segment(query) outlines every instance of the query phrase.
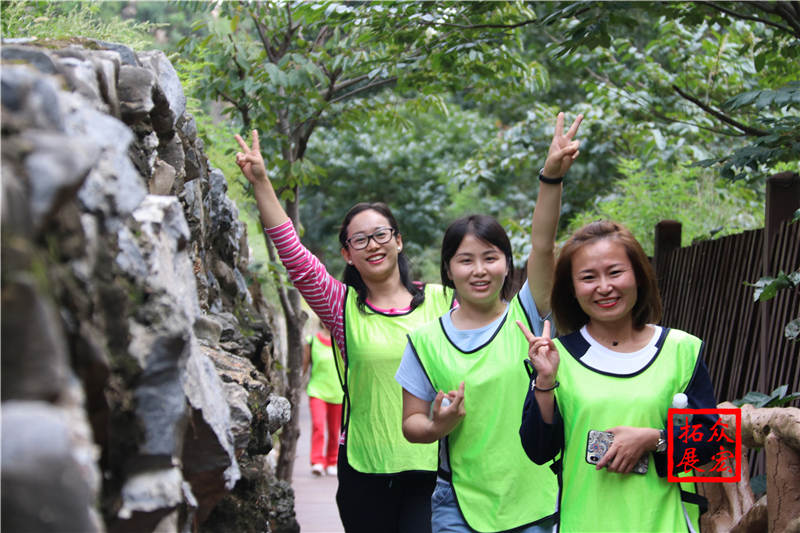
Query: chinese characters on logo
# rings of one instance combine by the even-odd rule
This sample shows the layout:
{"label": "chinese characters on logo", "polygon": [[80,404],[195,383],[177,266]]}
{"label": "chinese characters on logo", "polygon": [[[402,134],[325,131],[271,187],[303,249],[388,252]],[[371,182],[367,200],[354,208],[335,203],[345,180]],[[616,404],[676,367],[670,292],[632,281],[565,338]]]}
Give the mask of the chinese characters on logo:
{"label": "chinese characters on logo", "polygon": [[[668,413],[668,482],[739,482],[741,477],[740,463],[742,450],[741,443],[741,411],[737,409],[679,409],[669,408]],[[735,420],[735,438],[731,439],[725,432],[728,427],[721,417],[716,421],[707,437],[700,431],[701,424],[691,424],[686,416],[682,417],[685,421],[685,425],[677,427],[678,433],[675,438],[673,425],[674,415],[690,415],[695,416],[700,414],[733,415]],[[719,444],[719,451],[713,455],[706,468],[701,468],[696,448],[691,444],[706,441]],[[682,457],[674,457],[674,438],[686,444]],[[683,474],[678,476],[673,474],[673,470],[679,470]],[[693,473],[708,473],[708,475],[690,475]]]}

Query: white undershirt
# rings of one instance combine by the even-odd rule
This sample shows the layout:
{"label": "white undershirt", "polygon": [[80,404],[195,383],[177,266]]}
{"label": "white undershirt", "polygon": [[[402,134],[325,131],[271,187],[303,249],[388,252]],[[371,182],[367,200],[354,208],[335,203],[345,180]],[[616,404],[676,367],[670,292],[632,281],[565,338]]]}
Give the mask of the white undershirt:
{"label": "white undershirt", "polygon": [[600,371],[615,374],[630,374],[637,373],[649,363],[655,355],[657,350],[656,344],[661,335],[662,327],[655,325],[651,325],[654,329],[654,334],[645,346],[639,350],[627,353],[614,351],[602,345],[589,334],[586,326],[582,327],[580,333],[591,346],[579,360],[584,364]]}

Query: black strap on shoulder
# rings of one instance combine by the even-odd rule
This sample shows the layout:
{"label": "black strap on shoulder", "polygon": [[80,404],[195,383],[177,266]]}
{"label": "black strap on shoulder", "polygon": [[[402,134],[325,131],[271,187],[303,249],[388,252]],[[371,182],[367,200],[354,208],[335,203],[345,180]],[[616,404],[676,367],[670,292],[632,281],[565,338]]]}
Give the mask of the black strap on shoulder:
{"label": "black strap on shoulder", "polygon": [[528,372],[529,379],[534,379],[537,373],[530,359],[527,358],[523,360],[523,361],[527,374]]}
{"label": "black strap on shoulder", "polygon": [[[335,342],[332,338],[332,348],[334,355],[334,364],[343,393],[342,409],[340,425],[341,431],[346,431],[349,421],[350,399],[348,384],[348,365],[335,343]],[[340,368],[339,362],[341,358],[344,368]]]}
{"label": "black strap on shoulder", "polygon": [[553,460],[549,467],[553,473],[557,476],[561,474],[563,467],[563,462],[562,457],[558,457],[560,458]]}
{"label": "black strap on shoulder", "polygon": [[708,509],[708,502],[707,498],[696,493],[691,492],[680,489],[681,501],[692,504],[697,505],[701,514],[705,513]]}

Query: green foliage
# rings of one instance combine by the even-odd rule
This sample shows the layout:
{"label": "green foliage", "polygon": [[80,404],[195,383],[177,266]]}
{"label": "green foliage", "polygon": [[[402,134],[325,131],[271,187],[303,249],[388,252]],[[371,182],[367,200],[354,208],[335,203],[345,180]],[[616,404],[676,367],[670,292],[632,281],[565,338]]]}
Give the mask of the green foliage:
{"label": "green foliage", "polygon": [[369,30],[365,42],[386,48],[382,60],[388,73],[395,73],[398,78],[398,88],[401,92],[418,91],[428,94],[459,92],[468,100],[495,101],[524,92],[535,92],[547,84],[546,74],[537,61],[519,55],[518,35],[512,28],[532,24],[537,17],[524,2],[485,3],[446,1],[441,2],[391,2],[371,5],[362,12],[363,19]]}
{"label": "green foliage", "polygon": [[772,391],[769,395],[755,391],[748,392],[743,398],[731,401],[735,406],[740,407],[746,404],[750,404],[757,408],[764,407],[780,407],[787,404],[800,397],[800,392],[787,394],[789,386],[785,384]]}
{"label": "green foliage", "polygon": [[[493,132],[491,122],[474,112],[465,112],[452,105],[447,107],[447,114],[417,112],[412,103],[397,106],[397,122],[392,124],[376,116],[357,129],[344,131],[322,127],[312,139],[307,157],[327,170],[319,182],[305,188],[300,215],[306,222],[303,242],[324,260],[331,272],[339,273],[344,265],[339,255],[338,228],[345,213],[356,201],[382,201],[388,203],[400,225],[407,255],[412,259],[415,277],[428,281],[438,280],[438,255],[443,229],[450,221],[462,213],[458,205],[467,195],[455,196],[450,192],[450,172],[479,147],[488,141]],[[479,198],[472,198],[470,204],[474,210]]]}
{"label": "green foliage", "polygon": [[101,3],[93,2],[57,2],[12,0],[0,2],[0,8],[3,38],[26,38],[63,40],[75,37],[93,38],[125,44],[135,49],[142,49],[153,45],[153,40],[149,32],[159,25],[104,17],[100,15]]}
{"label": "green foliage", "polygon": [[800,271],[793,272],[788,275],[781,270],[777,277],[766,276],[759,279],[756,283],[752,284],[747,283],[747,285],[755,287],[754,296],[754,301],[766,301],[775,297],[778,290],[800,286]]}
{"label": "green foliage", "polygon": [[764,222],[760,199],[748,187],[722,182],[695,168],[669,169],[645,169],[639,160],[621,160],[619,170],[622,175],[608,195],[598,198],[591,208],[570,219],[569,232],[573,231],[587,223],[599,219],[610,219],[622,223],[631,230],[649,255],[653,254],[655,225],[662,220],[669,219],[678,220],[682,225],[682,245],[688,245],[699,239],[715,238],[762,226]]}
{"label": "green foliage", "polygon": [[[369,4],[253,2],[220,4],[216,16],[199,20],[193,28],[203,33],[185,37],[179,51],[192,59],[198,98],[225,101],[224,112],[240,130],[258,129],[273,184],[298,228],[307,229],[293,213],[300,202],[300,187],[314,187],[299,218],[318,221],[305,240],[312,249],[336,261],[339,246],[319,234],[331,235],[345,209],[358,200],[380,199],[398,207],[409,252],[421,254],[438,240],[449,200],[444,169],[450,170],[493,133],[491,118],[472,115],[460,120],[484,124],[483,132],[466,138],[463,126],[450,119],[451,113],[462,116],[443,96],[457,91],[460,101],[495,101],[544,86],[547,80],[537,62],[520,57],[514,32],[498,30],[497,26],[514,18],[522,25],[530,22],[525,4],[429,3],[394,2]],[[432,272],[429,261],[422,270]]]}
{"label": "green foliage", "polygon": [[797,161],[800,157],[800,116],[789,111],[800,109],[800,82],[792,82],[775,90],[753,90],[736,95],[723,104],[723,108],[730,111],[751,107],[757,112],[765,113],[770,109],[778,110],[775,116],[759,116],[753,121],[760,130],[752,144],[735,150],[729,155],[721,158],[699,161],[697,165],[706,166],[722,163],[721,172],[724,177],[732,178],[741,176],[744,169],[757,170],[763,166],[780,162]]}
{"label": "green foliage", "polygon": [[[638,130],[640,121],[655,122],[661,132],[669,128],[690,146],[704,148],[693,155],[695,163],[704,166],[715,166],[724,178],[746,178],[763,177],[771,173],[776,163],[800,160],[800,121],[796,79],[800,17],[795,13],[774,8],[771,3],[729,2],[722,6],[712,3],[573,2],[556,4],[543,20],[563,37],[553,45],[554,52],[568,60],[572,56],[595,56],[606,53],[603,63],[585,63],[583,67],[601,97],[613,99],[616,93],[627,102],[627,126]],[[595,69],[595,64],[603,64],[602,72]],[[654,22],[646,25],[639,23],[643,19]]]}
{"label": "green foliage", "polygon": [[303,168],[301,176],[293,174],[293,162],[303,158],[309,137],[318,125],[346,128],[380,111],[392,118],[395,99],[375,98],[392,86],[397,96],[417,99],[420,109],[445,108],[439,93],[459,89],[480,99],[499,98],[522,87],[536,88],[542,81],[535,64],[521,63],[505,43],[512,39],[486,30],[443,32],[436,29],[437,24],[446,25],[457,18],[461,23],[486,14],[486,7],[459,2],[362,4],[310,3],[284,5],[268,2],[246,4],[222,3],[218,16],[197,24],[194,28],[208,31],[208,38],[188,37],[181,42],[181,51],[203,64],[203,80],[199,95],[204,98],[221,98],[230,104],[225,112],[239,119],[244,130],[254,127],[270,132],[264,151],[273,154],[274,178],[288,180],[288,186],[310,182],[319,169],[313,166]]}
{"label": "green foliage", "polygon": [[198,14],[198,9],[212,2],[180,2],[173,0],[166,1],[162,0],[148,1],[137,0],[133,1],[106,1],[100,2],[100,14],[111,19],[116,17],[151,25],[151,33],[154,41],[154,45],[166,51],[173,51],[176,43],[186,35],[191,32],[192,24]]}
{"label": "green foliage", "polygon": [[[538,189],[538,173],[545,161],[559,108],[553,105],[534,104],[527,109],[523,119],[513,124],[496,126],[491,137],[451,172],[449,192],[455,207],[461,212],[482,212],[496,217],[509,233],[515,254],[514,258],[520,265],[528,256],[530,245],[530,224]],[[562,221],[579,207],[586,205],[600,187],[609,180],[607,172],[598,172],[598,164],[605,167],[602,157],[595,159],[591,153],[580,156],[566,175],[562,208]],[[595,123],[585,120],[577,137],[590,146],[586,150],[591,152],[594,146],[589,140],[594,136]],[[567,125],[580,113],[592,114],[590,106],[580,105],[565,111]]]}
{"label": "green foliage", "polygon": [[[767,301],[775,297],[778,291],[784,289],[792,289],[800,286],[800,270],[795,271],[788,274],[781,270],[776,277],[768,276],[763,277],[754,283],[745,283],[745,285],[754,287],[754,301]],[[790,321],[784,328],[784,334],[786,338],[796,342],[800,337],[800,316]]]}

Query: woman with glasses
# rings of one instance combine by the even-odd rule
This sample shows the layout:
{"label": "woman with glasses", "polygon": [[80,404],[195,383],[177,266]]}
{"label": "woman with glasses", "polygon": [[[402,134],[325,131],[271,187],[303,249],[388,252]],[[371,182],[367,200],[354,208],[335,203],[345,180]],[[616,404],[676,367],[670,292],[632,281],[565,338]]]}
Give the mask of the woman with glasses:
{"label": "woman with glasses", "polygon": [[337,503],[342,522],[347,532],[396,532],[423,533],[431,530],[430,498],[436,478],[437,450],[435,443],[423,446],[410,443],[403,438],[399,422],[402,411],[402,390],[394,379],[408,333],[445,312],[453,303],[452,293],[440,285],[415,283],[410,278],[409,262],[403,252],[403,241],[397,221],[384,203],[358,203],[345,215],[339,234],[341,253],[347,264],[343,283],[331,276],[319,260],[302,245],[269,180],[260,151],[257,132],[253,130],[251,147],[236,134],[241,151],[236,154],[236,162],[253,187],[263,226],[275,245],[293,283],[331,332],[337,352],[336,362],[344,362],[343,377],[345,413],[339,452]]}
{"label": "woman with glasses", "polygon": [[532,219],[531,251],[527,264],[527,280],[517,295],[512,292],[513,264],[511,245],[505,230],[492,216],[472,215],[457,220],[449,226],[442,241],[441,278],[444,285],[455,289],[458,307],[412,333],[395,378],[403,386],[403,433],[411,442],[423,443],[441,442],[437,484],[432,499],[432,528],[434,532],[494,532],[537,533],[552,532],[557,518],[558,479],[548,467],[531,463],[517,438],[523,402],[531,382],[525,365],[528,343],[519,334],[516,322],[521,321],[537,332],[543,331],[543,319],[549,312],[549,298],[554,262],[554,241],[558,224],[563,177],[578,155],[579,142],[573,139],[583,118],[580,114],[565,134],[563,113],[559,112],[548,156],[539,177],[540,188]]}

